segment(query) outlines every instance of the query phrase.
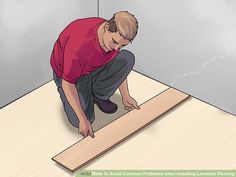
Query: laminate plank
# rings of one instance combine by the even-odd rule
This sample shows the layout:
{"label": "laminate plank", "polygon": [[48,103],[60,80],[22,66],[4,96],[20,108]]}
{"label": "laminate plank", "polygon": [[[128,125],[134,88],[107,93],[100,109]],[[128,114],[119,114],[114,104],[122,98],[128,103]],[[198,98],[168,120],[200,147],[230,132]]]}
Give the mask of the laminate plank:
{"label": "laminate plank", "polygon": [[87,137],[79,141],[57,155],[51,159],[73,172],[80,168],[91,161],[95,159],[131,136],[135,133],[142,129],[167,112],[188,98],[190,96],[172,88],[170,88],[142,104],[140,110],[133,110],[117,119],[106,126],[102,128],[95,132],[95,138]]}

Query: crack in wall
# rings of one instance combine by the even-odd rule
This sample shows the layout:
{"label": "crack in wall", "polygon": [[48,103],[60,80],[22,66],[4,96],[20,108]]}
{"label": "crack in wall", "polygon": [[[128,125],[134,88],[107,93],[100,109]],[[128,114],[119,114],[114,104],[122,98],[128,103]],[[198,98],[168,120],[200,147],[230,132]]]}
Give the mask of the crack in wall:
{"label": "crack in wall", "polygon": [[195,75],[200,73],[203,72],[206,67],[211,63],[217,60],[218,59],[222,59],[231,55],[233,54],[227,54],[229,55],[225,55],[215,56],[210,58],[202,64],[202,66],[197,71],[193,71],[185,73],[180,74],[176,76],[170,84],[170,86],[172,86],[178,81],[183,78],[187,77],[191,75]]}

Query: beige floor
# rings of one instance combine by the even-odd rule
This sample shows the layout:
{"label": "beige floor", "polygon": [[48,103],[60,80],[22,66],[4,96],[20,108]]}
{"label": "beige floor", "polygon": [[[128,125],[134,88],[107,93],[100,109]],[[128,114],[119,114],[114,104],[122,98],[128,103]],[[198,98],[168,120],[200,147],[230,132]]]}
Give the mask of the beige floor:
{"label": "beige floor", "polygon": [[[209,105],[194,98],[191,98],[186,101],[134,136],[124,142],[115,148],[86,166],[84,169],[236,169],[236,117]],[[59,176],[73,176],[77,173],[72,174],[51,160],[53,156],[82,138],[77,132],[77,128],[72,128],[67,121],[60,99],[53,81],[52,81],[0,110],[0,138],[1,142],[0,151],[0,176],[8,177],[9,176],[25,177],[40,176],[44,177]],[[169,87],[132,71],[128,77],[128,81],[131,95],[136,99],[139,104],[142,103],[168,88]],[[95,131],[120,116],[126,113],[122,105],[118,90],[111,99],[120,105],[117,113],[111,116],[101,113],[97,108],[95,109],[96,121],[92,124]]]}

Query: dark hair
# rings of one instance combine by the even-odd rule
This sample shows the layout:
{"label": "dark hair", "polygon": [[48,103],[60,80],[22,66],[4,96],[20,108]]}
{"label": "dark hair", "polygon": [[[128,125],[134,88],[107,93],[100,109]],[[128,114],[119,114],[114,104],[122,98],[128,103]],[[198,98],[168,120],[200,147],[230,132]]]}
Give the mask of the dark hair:
{"label": "dark hair", "polygon": [[115,21],[115,17],[113,14],[113,17],[108,21],[109,25],[108,31],[109,30],[111,32],[117,32],[117,29]]}

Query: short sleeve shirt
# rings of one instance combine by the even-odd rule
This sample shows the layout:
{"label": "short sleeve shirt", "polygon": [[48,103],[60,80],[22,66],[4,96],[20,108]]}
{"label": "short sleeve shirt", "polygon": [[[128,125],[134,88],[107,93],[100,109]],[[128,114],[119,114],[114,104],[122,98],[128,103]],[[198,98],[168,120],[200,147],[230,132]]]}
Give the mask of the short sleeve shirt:
{"label": "short sleeve shirt", "polygon": [[106,22],[106,20],[102,18],[94,17],[89,18],[78,19],[69,24],[60,34],[54,45],[51,55],[50,63],[53,70],[58,76],[71,83],[75,85],[80,76],[88,74],[92,72],[111,61],[118,54],[119,50],[113,50],[106,53],[99,43],[97,31],[99,26],[104,22]]}

